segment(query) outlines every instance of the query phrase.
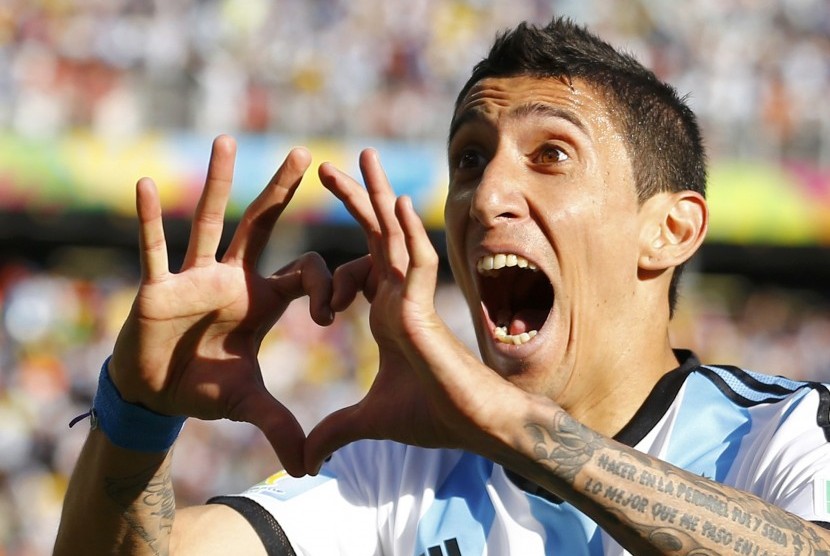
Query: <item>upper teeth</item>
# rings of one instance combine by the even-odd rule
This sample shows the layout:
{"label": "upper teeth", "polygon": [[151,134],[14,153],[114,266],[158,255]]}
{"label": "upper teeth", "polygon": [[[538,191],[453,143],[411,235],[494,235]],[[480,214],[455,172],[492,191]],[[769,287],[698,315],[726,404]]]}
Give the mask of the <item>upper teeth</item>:
{"label": "upper teeth", "polygon": [[483,256],[477,262],[477,271],[480,273],[488,273],[494,270],[498,270],[505,267],[515,267],[526,268],[530,270],[537,270],[537,266],[523,257],[515,254],[509,254],[499,253],[501,254],[487,255]]}

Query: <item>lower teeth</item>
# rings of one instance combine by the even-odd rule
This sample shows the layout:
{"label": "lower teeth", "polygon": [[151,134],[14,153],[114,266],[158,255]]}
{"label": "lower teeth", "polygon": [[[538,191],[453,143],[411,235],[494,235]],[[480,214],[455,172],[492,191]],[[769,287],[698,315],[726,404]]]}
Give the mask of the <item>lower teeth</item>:
{"label": "lower teeth", "polygon": [[494,334],[497,341],[507,344],[520,345],[528,342],[537,335],[538,331],[536,330],[532,330],[515,335],[507,334],[507,326],[497,326],[495,329]]}

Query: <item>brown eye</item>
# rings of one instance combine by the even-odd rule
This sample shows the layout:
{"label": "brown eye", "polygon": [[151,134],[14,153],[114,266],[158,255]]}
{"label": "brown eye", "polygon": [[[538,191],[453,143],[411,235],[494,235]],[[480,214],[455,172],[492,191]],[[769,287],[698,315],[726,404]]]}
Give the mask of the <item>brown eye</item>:
{"label": "brown eye", "polygon": [[548,164],[560,163],[569,159],[569,156],[559,147],[548,145],[540,149],[537,159],[539,163]]}

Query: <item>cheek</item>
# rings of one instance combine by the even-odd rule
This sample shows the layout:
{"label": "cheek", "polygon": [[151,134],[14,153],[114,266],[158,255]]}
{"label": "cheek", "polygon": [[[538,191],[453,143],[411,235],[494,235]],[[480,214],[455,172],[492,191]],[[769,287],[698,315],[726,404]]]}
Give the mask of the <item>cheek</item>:
{"label": "cheek", "polygon": [[468,212],[463,204],[457,197],[450,194],[447,198],[444,211],[444,226],[446,239],[447,253],[451,269],[457,280],[463,277],[465,270],[464,241],[466,233],[466,225]]}
{"label": "cheek", "polygon": [[453,186],[451,183],[445,200],[444,209],[444,215],[446,219],[456,218],[461,214],[468,214],[472,192],[469,188],[465,188],[458,186]]}
{"label": "cheek", "polygon": [[563,274],[566,278],[591,289],[602,288],[630,274],[630,261],[636,266],[638,237],[634,219],[622,207],[610,205],[597,200],[579,200],[553,213],[548,212],[542,220],[544,228],[543,232],[553,246]]}
{"label": "cheek", "polygon": [[462,194],[455,194],[451,192],[446,199],[444,211],[444,226],[446,234],[448,248],[452,249],[456,247],[460,248],[465,232],[466,224],[469,218],[469,204]]}
{"label": "cheek", "polygon": [[626,296],[632,292],[637,280],[637,273],[639,246],[638,237],[636,231],[631,224],[631,219],[612,219],[605,228],[605,233],[593,235],[585,250],[590,254],[585,259],[594,289],[599,292],[604,292],[601,297],[608,298],[618,298],[622,296]]}

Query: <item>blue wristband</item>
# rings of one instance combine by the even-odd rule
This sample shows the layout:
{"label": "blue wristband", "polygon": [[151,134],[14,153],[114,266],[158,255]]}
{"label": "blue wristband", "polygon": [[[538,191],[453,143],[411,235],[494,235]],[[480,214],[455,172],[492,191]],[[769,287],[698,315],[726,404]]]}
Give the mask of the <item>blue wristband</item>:
{"label": "blue wristband", "polygon": [[186,416],[171,416],[160,414],[136,404],[126,402],[121,396],[110,378],[108,371],[109,357],[104,363],[99,376],[98,389],[94,398],[91,414],[93,425],[101,429],[112,443],[122,448],[144,452],[158,452],[165,451],[173,445],[186,419]]}

